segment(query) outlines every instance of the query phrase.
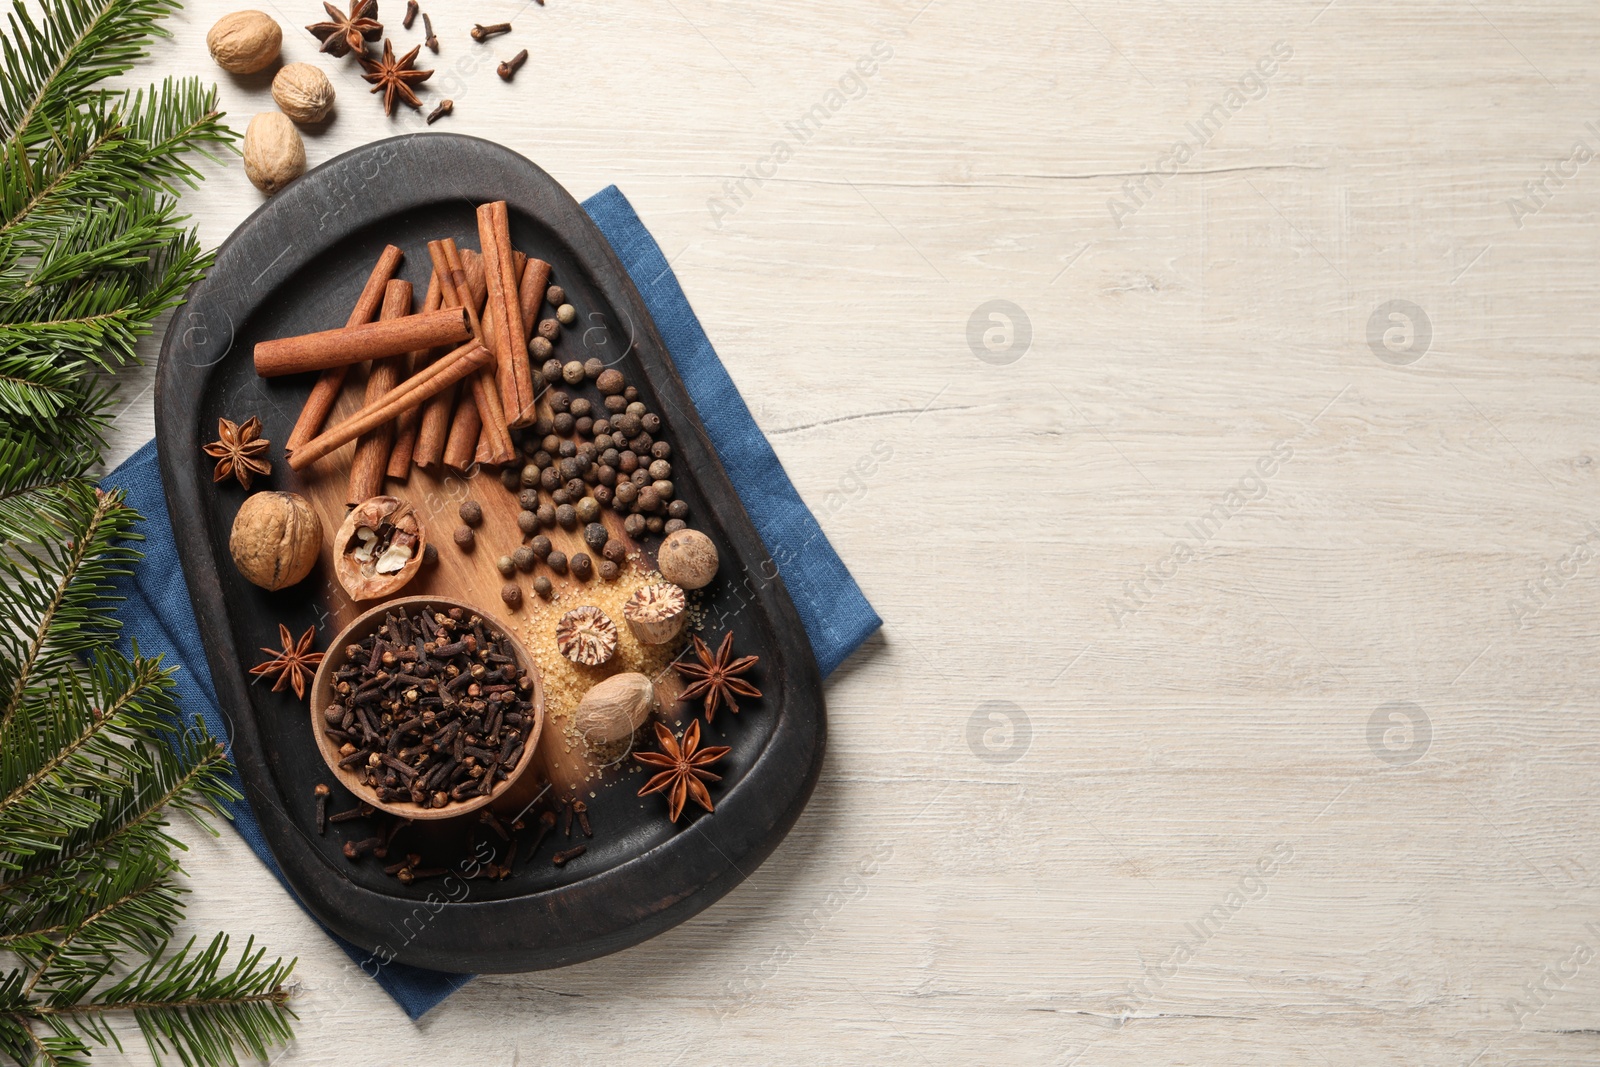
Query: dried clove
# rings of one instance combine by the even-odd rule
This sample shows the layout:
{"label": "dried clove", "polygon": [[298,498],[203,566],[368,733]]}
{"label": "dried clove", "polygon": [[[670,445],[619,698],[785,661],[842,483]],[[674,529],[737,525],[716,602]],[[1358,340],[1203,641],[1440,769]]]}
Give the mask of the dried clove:
{"label": "dried clove", "polygon": [[586,845],[579,844],[570,849],[559,851],[552,856],[552,863],[556,866],[561,867],[571,860],[583,855],[586,851]]}
{"label": "dried clove", "polygon": [[425,43],[432,53],[438,54],[440,49],[438,40],[433,28],[431,21],[431,16],[424,11],[423,16],[425,31]]}
{"label": "dried clove", "polygon": [[476,24],[470,32],[471,37],[477,42],[482,43],[496,36],[511,32],[511,23],[497,23],[488,25]]}
{"label": "dried clove", "polygon": [[417,0],[407,0],[406,10],[402,24],[405,29],[411,29],[419,10],[419,5]]}
{"label": "dried clove", "polygon": [[327,822],[327,806],[328,798],[331,792],[330,787],[323,783],[317,783],[314,788],[314,793],[316,800],[316,829],[319,836],[325,833]]}
{"label": "dried clove", "polygon": [[524,48],[510,59],[499,64],[497,68],[498,75],[502,80],[510,82],[519,68],[527,61],[529,54],[528,50]]}

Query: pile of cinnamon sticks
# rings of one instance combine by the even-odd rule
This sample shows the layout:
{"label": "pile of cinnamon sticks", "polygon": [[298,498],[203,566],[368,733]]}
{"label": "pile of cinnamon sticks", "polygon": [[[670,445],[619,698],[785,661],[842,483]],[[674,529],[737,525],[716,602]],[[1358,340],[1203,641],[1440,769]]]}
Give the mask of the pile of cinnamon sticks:
{"label": "pile of cinnamon sticks", "polygon": [[[405,481],[412,465],[428,470],[440,464],[461,472],[475,463],[506,465],[518,458],[509,431],[533,423],[537,398],[528,347],[550,279],[551,265],[512,248],[506,202],[497,200],[476,209],[482,253],[458,248],[452,239],[428,242],[432,273],[421,310],[413,313],[413,286],[396,276],[403,252],[386,246],[343,328],[261,342],[253,352],[257,374],[266,377],[321,371],[286,445],[290,467],[300,471],[351,441],[358,442],[349,477],[348,502],[353,505],[381,493],[385,477]],[[337,426],[325,427],[351,365],[370,362],[362,408]]]}

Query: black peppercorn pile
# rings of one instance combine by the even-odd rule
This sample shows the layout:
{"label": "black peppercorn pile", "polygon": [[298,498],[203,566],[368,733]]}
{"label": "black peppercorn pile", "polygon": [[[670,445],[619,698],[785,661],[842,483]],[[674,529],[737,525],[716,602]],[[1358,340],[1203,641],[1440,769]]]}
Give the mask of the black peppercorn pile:
{"label": "black peppercorn pile", "polygon": [[349,663],[334,674],[334,699],[324,711],[326,735],[340,745],[340,767],[353,771],[385,802],[407,802],[436,809],[490,792],[514,770],[523,754],[525,721],[532,712],[533,677],[521,670],[508,638],[482,619],[458,608],[409,616],[403,608],[385,616],[385,623],[363,642],[346,647]]}

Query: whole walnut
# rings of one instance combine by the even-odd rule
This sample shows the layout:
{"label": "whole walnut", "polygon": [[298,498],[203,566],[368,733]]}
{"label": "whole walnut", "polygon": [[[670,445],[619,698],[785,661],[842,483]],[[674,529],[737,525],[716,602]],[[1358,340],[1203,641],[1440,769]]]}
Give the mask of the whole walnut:
{"label": "whole walnut", "polygon": [[285,115],[297,123],[318,123],[326,119],[333,107],[335,94],[332,84],[320,68],[308,63],[297,62],[285,65],[275,75],[272,84],[273,98]]}
{"label": "whole walnut", "polygon": [[320,520],[308,501],[298,494],[283,492],[260,492],[247,497],[235,518],[229,542],[230,553],[241,574],[254,584],[268,590],[279,590],[303,580],[315,565],[321,545],[322,529]]}
{"label": "whole walnut", "polygon": [[227,71],[238,74],[255,73],[267,67],[279,57],[282,41],[282,31],[276,20],[261,11],[245,10],[226,15],[215,24],[207,35],[207,45],[214,60]]}
{"label": "whole walnut", "polygon": [[280,112],[264,112],[256,115],[249,123],[244,138],[243,155],[246,174],[256,187],[270,196],[306,171],[306,156],[304,144],[292,122]]}

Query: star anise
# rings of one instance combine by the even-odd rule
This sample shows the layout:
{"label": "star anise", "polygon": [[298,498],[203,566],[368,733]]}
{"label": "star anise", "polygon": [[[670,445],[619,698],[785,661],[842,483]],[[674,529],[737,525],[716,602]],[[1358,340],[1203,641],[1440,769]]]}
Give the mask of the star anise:
{"label": "star anise", "polygon": [[431,77],[433,70],[416,70],[411,67],[421,49],[419,44],[399,59],[395,58],[391,41],[385,37],[382,59],[373,59],[363,56],[360,61],[367,73],[362,77],[374,86],[372,93],[384,92],[385,115],[392,115],[394,103],[397,96],[414,108],[420,108],[421,102],[410,86],[424,81]]}
{"label": "star anise", "polygon": [[687,799],[691,797],[707,812],[715,810],[704,781],[720,781],[720,776],[703,768],[724,757],[731,749],[724,746],[699,749],[700,723],[695,719],[684,733],[680,742],[665,725],[656,722],[655,729],[662,752],[637,752],[634,757],[641,762],[664,769],[653,776],[639,792],[639,796],[666,791],[669,807],[669,821],[676,822],[681,815]]}
{"label": "star anise", "polygon": [[282,651],[262,646],[262,650],[274,658],[249,669],[252,675],[265,676],[278,675],[272,691],[278,692],[290,686],[298,699],[304,699],[307,675],[312,674],[324,657],[324,653],[310,651],[310,645],[315,633],[315,627],[310,627],[296,642],[287,627],[280,623],[279,628]]}
{"label": "star anise", "polygon": [[377,15],[376,0],[350,0],[350,14],[345,14],[326,0],[323,5],[330,19],[305,27],[322,42],[321,51],[339,57],[355,52],[364,56],[366,39],[375,39],[382,33],[383,27],[373,16]]}
{"label": "star anise", "polygon": [[226,418],[219,418],[218,425],[219,440],[205,445],[204,452],[218,461],[214,469],[214,482],[221,482],[233,475],[247,491],[251,486],[253,474],[270,475],[271,463],[263,458],[271,443],[260,435],[262,424],[258,417],[253,416],[240,426]]}
{"label": "star anise", "polygon": [[707,723],[712,721],[715,713],[724,701],[732,712],[739,712],[734,696],[758,698],[763,694],[752,685],[739,677],[757,664],[759,658],[751,654],[730,662],[732,651],[732,632],[724,637],[715,655],[697,635],[693,635],[693,647],[699,663],[681,663],[676,665],[677,672],[694,681],[682,691],[681,699],[690,700],[703,696]]}

